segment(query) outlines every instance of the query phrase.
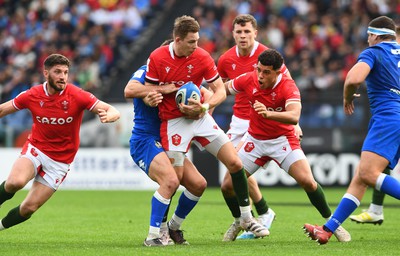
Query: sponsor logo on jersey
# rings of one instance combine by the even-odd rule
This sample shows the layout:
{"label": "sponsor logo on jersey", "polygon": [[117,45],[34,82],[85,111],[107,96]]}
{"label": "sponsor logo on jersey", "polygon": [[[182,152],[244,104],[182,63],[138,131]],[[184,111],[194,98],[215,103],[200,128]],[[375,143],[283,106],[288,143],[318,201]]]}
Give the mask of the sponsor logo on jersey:
{"label": "sponsor logo on jersey", "polygon": [[73,121],[73,117],[62,118],[62,117],[57,118],[55,117],[46,117],[36,116],[36,120],[40,123],[44,124],[61,125],[68,124],[72,122]]}

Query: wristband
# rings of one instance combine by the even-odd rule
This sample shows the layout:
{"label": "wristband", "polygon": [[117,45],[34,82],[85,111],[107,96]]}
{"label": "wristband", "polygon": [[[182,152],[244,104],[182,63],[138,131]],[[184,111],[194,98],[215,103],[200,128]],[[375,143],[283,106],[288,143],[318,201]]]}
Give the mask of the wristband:
{"label": "wristband", "polygon": [[207,112],[208,111],[210,106],[209,107],[209,103],[206,103],[202,104],[202,109],[201,107],[202,112]]}

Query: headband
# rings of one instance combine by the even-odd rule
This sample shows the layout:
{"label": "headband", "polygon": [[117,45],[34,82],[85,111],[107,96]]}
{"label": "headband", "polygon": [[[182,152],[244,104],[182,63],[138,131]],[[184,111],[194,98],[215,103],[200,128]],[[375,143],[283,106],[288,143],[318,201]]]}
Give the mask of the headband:
{"label": "headband", "polygon": [[367,32],[372,34],[379,35],[392,35],[396,36],[396,34],[394,30],[386,28],[380,28],[370,27],[369,25]]}

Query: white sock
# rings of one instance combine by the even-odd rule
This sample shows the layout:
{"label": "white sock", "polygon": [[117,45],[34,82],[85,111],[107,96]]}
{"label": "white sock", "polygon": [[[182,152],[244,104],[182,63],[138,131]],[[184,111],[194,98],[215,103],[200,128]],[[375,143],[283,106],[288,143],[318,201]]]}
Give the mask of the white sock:
{"label": "white sock", "polygon": [[170,221],[169,222],[169,228],[173,230],[179,230],[184,220],[184,219],[181,218],[174,214],[173,215]]}
{"label": "white sock", "polygon": [[150,240],[152,239],[159,238],[160,236],[160,228],[151,226],[149,228],[149,232],[147,237],[146,240]]}
{"label": "white sock", "polygon": [[369,207],[368,211],[378,214],[382,214],[383,212],[383,205],[378,205],[371,203]]}
{"label": "white sock", "polygon": [[245,220],[250,220],[252,217],[251,211],[251,207],[249,206],[240,206],[241,218],[243,218]]}

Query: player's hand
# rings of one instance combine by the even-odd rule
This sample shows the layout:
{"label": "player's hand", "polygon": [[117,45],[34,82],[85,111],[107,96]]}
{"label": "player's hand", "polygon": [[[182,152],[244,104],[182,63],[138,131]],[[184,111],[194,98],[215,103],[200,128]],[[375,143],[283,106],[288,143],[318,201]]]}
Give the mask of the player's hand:
{"label": "player's hand", "polygon": [[158,92],[154,91],[150,92],[149,92],[145,98],[143,98],[144,103],[149,106],[152,107],[157,107],[159,103],[161,103],[163,98],[162,94]]}
{"label": "player's hand", "polygon": [[114,122],[119,119],[120,115],[120,112],[116,110],[112,109],[111,109],[108,111],[107,111],[103,109],[98,109],[98,115],[100,119],[101,123],[109,123]]}
{"label": "player's hand", "polygon": [[354,106],[354,99],[360,97],[360,94],[353,94],[351,98],[349,99],[344,98],[343,105],[344,111],[346,115],[352,115],[354,112],[355,107]]}
{"label": "player's hand", "polygon": [[303,133],[301,128],[298,123],[294,128],[295,128],[295,135],[297,139],[301,142],[303,138]]}
{"label": "player's hand", "polygon": [[205,115],[205,112],[202,111],[202,105],[200,101],[197,101],[193,99],[189,99],[188,102],[189,104],[187,105],[183,103],[182,102],[179,106],[179,110],[184,114],[186,118],[191,119],[197,120],[201,118]]}
{"label": "player's hand", "polygon": [[256,100],[254,104],[253,103],[253,107],[257,113],[261,115],[265,118],[269,117],[268,116],[268,110],[267,110],[265,105]]}

